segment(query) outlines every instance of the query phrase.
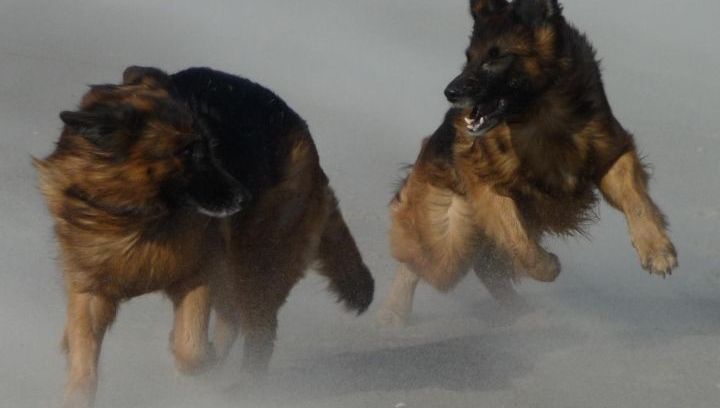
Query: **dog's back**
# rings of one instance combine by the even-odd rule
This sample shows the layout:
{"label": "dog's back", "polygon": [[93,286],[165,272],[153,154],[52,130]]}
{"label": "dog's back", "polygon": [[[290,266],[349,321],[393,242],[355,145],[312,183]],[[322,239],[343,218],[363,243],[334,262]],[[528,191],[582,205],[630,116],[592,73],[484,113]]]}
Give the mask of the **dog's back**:
{"label": "dog's back", "polygon": [[252,193],[257,194],[262,190],[280,182],[284,163],[293,143],[290,139],[293,134],[308,129],[300,116],[272,91],[247,79],[208,68],[190,68],[170,76],[175,91],[189,106],[194,113],[199,126],[203,127],[215,147],[214,152],[226,170],[244,184]]}
{"label": "dog's back", "polygon": [[317,151],[306,124],[286,103],[271,91],[246,79],[207,68],[192,68],[170,76],[170,85],[177,97],[188,105],[196,121],[196,125],[209,140],[217,163],[223,169],[247,188],[252,197],[241,212],[225,222],[227,257],[230,272],[213,284],[214,301],[218,319],[215,345],[221,358],[227,354],[241,328],[245,335],[244,365],[251,371],[261,372],[266,369],[271,355],[277,326],[277,313],[297,281],[303,277],[306,269],[317,261],[318,272],[329,279],[331,289],[348,308],[361,313],[367,308],[373,297],[373,280],[340,213],[337,200],[320,165]]}

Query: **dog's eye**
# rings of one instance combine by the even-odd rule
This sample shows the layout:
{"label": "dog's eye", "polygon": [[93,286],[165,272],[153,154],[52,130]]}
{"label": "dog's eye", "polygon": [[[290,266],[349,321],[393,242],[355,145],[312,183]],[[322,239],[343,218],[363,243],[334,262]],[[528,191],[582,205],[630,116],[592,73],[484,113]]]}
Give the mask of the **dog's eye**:
{"label": "dog's eye", "polygon": [[504,52],[498,47],[494,46],[487,51],[486,56],[482,64],[483,68],[491,70],[500,70],[505,68],[512,60],[513,54]]}
{"label": "dog's eye", "polygon": [[180,157],[181,158],[187,158],[191,156],[192,156],[195,146],[195,142],[191,142],[176,151],[176,156]]}
{"label": "dog's eye", "polygon": [[489,49],[487,55],[489,59],[496,59],[500,57],[501,55],[500,49],[498,47],[494,46]]}

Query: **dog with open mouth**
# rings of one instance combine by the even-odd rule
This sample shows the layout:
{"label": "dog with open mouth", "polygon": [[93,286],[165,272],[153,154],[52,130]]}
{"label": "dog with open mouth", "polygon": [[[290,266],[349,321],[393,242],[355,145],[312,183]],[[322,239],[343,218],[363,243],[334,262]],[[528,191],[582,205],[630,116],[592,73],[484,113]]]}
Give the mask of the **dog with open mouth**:
{"label": "dog with open mouth", "polygon": [[561,270],[558,258],[541,247],[540,240],[546,234],[567,235],[583,232],[583,226],[596,218],[597,190],[626,217],[632,241],[644,269],[663,278],[677,266],[676,251],[667,234],[665,217],[649,196],[647,186],[648,176],[639,158],[632,135],[621,126],[608,104],[594,50],[585,36],[565,20],[558,0],[472,0],[473,32],[463,72],[448,85],[444,94],[453,105],[441,126],[423,144],[418,158],[390,205],[392,224],[390,234],[392,255],[401,263],[378,318],[385,325],[405,325],[411,310],[414,291],[421,278],[443,292],[452,289],[471,268],[500,303],[512,307],[523,304],[512,283],[524,276],[547,282],[555,280]]}

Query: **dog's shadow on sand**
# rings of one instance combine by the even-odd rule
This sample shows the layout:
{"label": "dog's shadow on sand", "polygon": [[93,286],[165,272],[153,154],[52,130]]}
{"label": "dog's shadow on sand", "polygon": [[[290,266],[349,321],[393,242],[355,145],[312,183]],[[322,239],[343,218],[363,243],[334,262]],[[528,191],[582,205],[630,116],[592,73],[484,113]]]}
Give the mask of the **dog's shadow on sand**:
{"label": "dog's shadow on sand", "polygon": [[294,395],[314,398],[335,396],[361,392],[385,392],[414,390],[426,388],[437,388],[452,391],[469,391],[498,390],[510,388],[513,380],[524,376],[532,370],[538,355],[563,347],[573,340],[571,333],[562,333],[556,329],[539,329],[536,331],[514,334],[508,332],[466,336],[414,345],[393,347],[310,358],[298,361],[278,378],[278,384],[284,390],[292,390]]}

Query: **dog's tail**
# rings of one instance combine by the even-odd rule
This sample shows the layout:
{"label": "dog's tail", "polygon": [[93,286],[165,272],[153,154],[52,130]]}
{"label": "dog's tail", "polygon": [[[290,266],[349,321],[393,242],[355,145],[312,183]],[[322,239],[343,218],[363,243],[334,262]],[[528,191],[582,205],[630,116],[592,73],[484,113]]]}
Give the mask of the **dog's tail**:
{"label": "dog's tail", "polygon": [[331,211],[322,234],[318,249],[319,273],[330,280],[330,289],[338,295],[338,300],[344,303],[347,309],[356,311],[359,315],[367,310],[373,299],[374,291],[374,281],[367,267],[363,262],[359,251],[338,207],[336,199],[332,194]]}

